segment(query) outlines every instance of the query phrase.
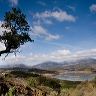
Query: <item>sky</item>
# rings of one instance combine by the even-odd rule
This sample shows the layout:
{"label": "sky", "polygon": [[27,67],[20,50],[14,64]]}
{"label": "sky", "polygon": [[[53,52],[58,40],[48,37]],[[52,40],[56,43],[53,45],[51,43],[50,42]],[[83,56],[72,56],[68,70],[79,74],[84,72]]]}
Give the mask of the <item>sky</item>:
{"label": "sky", "polygon": [[[49,61],[61,62],[65,60],[74,60],[82,58],[92,57],[96,58],[96,0],[27,0],[29,1],[23,0],[0,0],[0,25],[1,26],[4,19],[4,15],[7,11],[11,10],[12,7],[16,7],[21,9],[24,14],[25,14],[31,30],[30,33],[31,38],[36,42],[32,43],[27,43],[20,48],[19,51],[21,52],[17,53],[17,55],[15,58],[14,54],[10,54],[4,61],[5,54],[0,57],[0,65],[9,64],[23,64],[32,65],[30,66],[44,62]],[[0,43],[0,50],[4,50],[4,44]],[[0,35],[4,29],[3,29],[0,27]]]}

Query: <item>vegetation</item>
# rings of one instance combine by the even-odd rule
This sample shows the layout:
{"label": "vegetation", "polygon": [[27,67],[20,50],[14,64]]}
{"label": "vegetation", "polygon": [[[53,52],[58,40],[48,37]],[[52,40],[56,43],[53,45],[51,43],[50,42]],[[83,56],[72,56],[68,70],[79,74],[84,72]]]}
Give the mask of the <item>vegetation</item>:
{"label": "vegetation", "polygon": [[6,96],[14,96],[15,94],[15,87],[11,87],[8,92],[7,94],[6,92]]}
{"label": "vegetation", "polygon": [[63,80],[65,81],[61,81],[61,87],[62,89],[67,88],[65,89],[73,88],[77,88],[75,87],[81,83],[80,81],[67,81]]}
{"label": "vegetation", "polygon": [[[79,82],[75,81],[74,82],[72,81],[58,80],[56,79],[42,76],[35,73],[30,72],[18,71],[12,71],[7,73],[3,76],[1,76],[0,81],[0,94],[3,94],[5,96],[21,96],[19,95],[26,96],[36,96],[34,95],[39,96],[96,96],[96,91],[95,93],[96,87],[96,79],[95,79],[91,81],[86,81],[82,82],[78,81]],[[89,91],[90,93],[92,95],[89,95]],[[32,94],[30,95],[27,94]],[[3,87],[3,91],[2,89]]]}
{"label": "vegetation", "polygon": [[30,36],[28,32],[30,31],[30,26],[29,26],[25,16],[21,11],[21,10],[16,8],[12,8],[12,10],[8,12],[5,13],[4,19],[3,23],[1,27],[5,29],[5,31],[1,32],[4,34],[0,35],[0,41],[2,44],[3,42],[6,48],[5,50],[0,51],[0,57],[1,55],[2,54],[7,53],[7,56],[9,53],[13,53],[13,51],[16,55],[16,52],[19,50],[17,50],[21,45],[25,44],[25,43],[30,41],[30,42],[34,41],[30,38]]}
{"label": "vegetation", "polygon": [[33,87],[39,86],[40,85],[47,86],[55,90],[60,90],[61,84],[60,86],[60,81],[59,80],[50,78],[44,77],[40,75],[34,73],[34,74],[29,72],[28,74],[28,72],[18,71],[13,71],[9,74],[15,75],[16,78],[19,78],[17,77],[21,78],[25,78],[30,86]]}

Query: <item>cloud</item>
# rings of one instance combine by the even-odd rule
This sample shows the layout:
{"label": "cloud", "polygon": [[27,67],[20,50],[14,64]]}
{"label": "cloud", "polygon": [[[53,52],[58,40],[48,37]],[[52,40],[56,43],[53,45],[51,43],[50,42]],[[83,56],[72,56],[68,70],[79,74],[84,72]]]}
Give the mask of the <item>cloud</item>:
{"label": "cloud", "polygon": [[18,4],[18,0],[9,0],[9,1],[11,4],[11,6],[17,6]]}
{"label": "cloud", "polygon": [[91,12],[96,12],[96,4],[92,4],[89,8]]}
{"label": "cloud", "polygon": [[7,31],[5,28],[1,27],[3,23],[3,21],[0,21],[0,35],[4,34],[3,33],[3,31]]}
{"label": "cloud", "polygon": [[[3,31],[6,31],[6,29],[5,29],[1,27],[3,23],[3,21],[0,21],[0,35],[2,35],[3,34]],[[5,45],[3,43],[0,42],[0,51],[5,50]],[[8,30],[7,30],[8,31]]]}
{"label": "cloud", "polygon": [[3,64],[5,62],[7,64],[15,64],[13,63],[18,64],[22,64],[20,63],[26,64],[31,66],[37,64],[48,61],[62,62],[66,60],[68,61],[73,60],[84,59],[85,58],[96,57],[96,49],[92,49],[80,51],[78,51],[74,53],[73,54],[70,50],[66,49],[59,49],[61,50],[56,50],[50,53],[44,54],[45,53],[39,54],[40,53],[36,54],[28,54],[27,56],[21,55],[17,55],[16,57],[11,55],[12,56],[8,56],[5,60],[4,62],[3,60]]}
{"label": "cloud", "polygon": [[34,14],[32,14],[33,18],[33,24],[32,31],[34,36],[36,36],[44,38],[47,40],[56,40],[60,38],[61,37],[57,34],[52,34],[48,32],[50,31],[41,26],[42,25],[48,24],[46,25],[51,24],[49,25],[53,24],[53,19],[58,21],[61,22],[67,21],[68,22],[75,22],[76,20],[76,18],[70,14],[69,14],[65,11],[62,10],[58,8],[54,8],[56,9],[53,9],[53,11],[50,11],[38,12]]}
{"label": "cloud", "polygon": [[6,48],[4,44],[2,43],[0,43],[0,51],[7,49]]}
{"label": "cloud", "polygon": [[72,60],[76,60],[85,58],[96,57],[96,49],[91,49],[87,50],[79,51],[73,53],[73,52],[70,51],[72,50],[64,49],[60,49],[62,50],[58,50],[54,52],[53,52],[47,56],[50,57],[51,57],[50,60],[55,61],[61,62],[65,60],[69,61]]}
{"label": "cloud", "polygon": [[62,60],[64,60],[67,56],[71,55],[71,51],[67,49],[60,49],[62,50],[58,50],[54,52],[53,51],[50,55],[51,59],[52,60],[56,61],[57,59],[57,61]]}
{"label": "cloud", "polygon": [[10,29],[6,29],[2,27],[1,27],[4,22],[5,21],[0,21],[0,35],[2,35],[4,31],[8,31],[9,33]]}
{"label": "cloud", "polygon": [[67,21],[71,22],[75,22],[76,20],[76,18],[70,14],[69,15],[66,11],[60,10],[57,10],[53,11],[45,11],[40,13],[36,13],[34,16],[36,19],[36,17],[40,19],[52,19],[52,18],[60,22]]}
{"label": "cloud", "polygon": [[48,33],[48,37],[47,35],[46,40],[56,40],[60,38],[60,36],[59,35],[55,35],[51,34]]}
{"label": "cloud", "polygon": [[2,35],[2,31],[4,31],[4,28],[1,27],[3,22],[1,20],[0,23],[0,35]]}
{"label": "cloud", "polygon": [[48,33],[48,32],[45,28],[40,25],[35,25],[31,28],[33,33],[32,35],[36,37],[40,37],[45,39],[48,40],[55,40],[59,39],[60,36],[59,35],[55,35]]}
{"label": "cloud", "polygon": [[96,49],[91,49],[89,50],[85,50],[77,52],[76,53],[75,55],[78,57],[87,57],[96,56]]}
{"label": "cloud", "polygon": [[[2,35],[4,31],[11,31],[7,29],[6,29],[2,27],[1,27],[3,23],[3,21],[0,21],[0,35]],[[5,50],[5,45],[4,44],[0,42],[0,51]]]}
{"label": "cloud", "polygon": [[16,57],[12,55],[8,56],[3,62],[6,64],[15,64],[13,63],[18,64],[23,64],[21,63],[26,64],[32,66],[32,65],[44,62],[48,61],[52,61],[53,60],[54,61],[56,59],[60,59],[60,57],[64,55],[65,56],[66,56],[71,53],[67,50],[65,48],[64,50],[60,51],[62,50],[58,50],[58,51],[47,54],[38,54],[40,53],[36,54],[30,54],[26,56],[22,55],[17,55]]}

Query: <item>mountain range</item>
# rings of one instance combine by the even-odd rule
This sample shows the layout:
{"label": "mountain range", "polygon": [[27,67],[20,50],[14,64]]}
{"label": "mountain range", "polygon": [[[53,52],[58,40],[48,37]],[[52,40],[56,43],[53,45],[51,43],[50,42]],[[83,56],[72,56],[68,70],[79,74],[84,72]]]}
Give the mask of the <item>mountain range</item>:
{"label": "mountain range", "polygon": [[10,64],[12,65],[8,64],[10,65],[0,66],[0,68],[4,68],[7,69],[5,68],[15,69],[13,68],[20,69],[25,69],[23,70],[27,69],[36,68],[34,69],[48,70],[54,71],[63,70],[70,70],[68,71],[72,70],[70,71],[74,70],[72,71],[76,70],[80,70],[91,69],[96,70],[96,59],[90,58],[84,58],[86,59],[81,59],[73,61],[69,61],[59,62],[55,62],[51,61],[45,62],[32,66],[28,66],[24,64],[12,64],[14,65]]}
{"label": "mountain range", "polygon": [[69,61],[59,62],[60,63],[49,61],[51,62],[47,61],[49,62],[46,62],[33,66],[33,68],[41,69],[46,70],[56,70],[54,71],[59,70],[75,70],[88,69],[96,69],[96,59],[90,58],[84,58],[86,59],[81,59],[73,61]]}

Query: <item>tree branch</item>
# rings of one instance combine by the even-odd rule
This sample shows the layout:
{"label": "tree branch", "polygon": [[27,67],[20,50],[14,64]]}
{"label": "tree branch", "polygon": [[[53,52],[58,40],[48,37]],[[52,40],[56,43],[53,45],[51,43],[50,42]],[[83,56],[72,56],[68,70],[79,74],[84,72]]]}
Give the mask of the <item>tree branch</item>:
{"label": "tree branch", "polygon": [[5,53],[10,53],[10,49],[8,49],[0,51],[0,56]]}

